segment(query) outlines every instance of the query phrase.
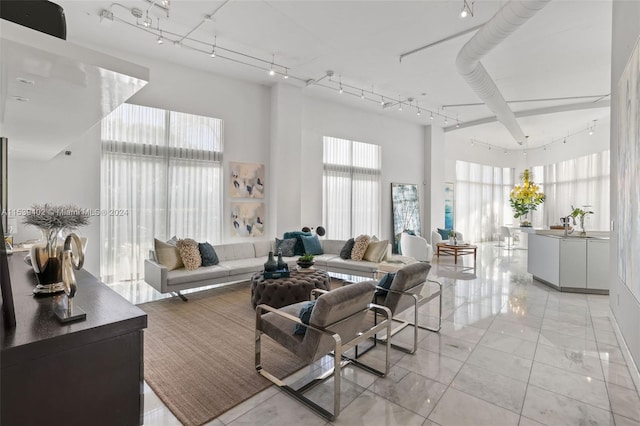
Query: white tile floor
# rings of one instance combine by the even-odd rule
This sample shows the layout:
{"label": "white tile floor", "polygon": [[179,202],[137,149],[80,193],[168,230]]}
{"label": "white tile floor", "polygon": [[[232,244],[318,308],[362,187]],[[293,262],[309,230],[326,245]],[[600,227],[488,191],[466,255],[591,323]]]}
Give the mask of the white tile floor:
{"label": "white tile floor", "polygon": [[[488,243],[480,245],[476,270],[454,266],[450,257],[434,263],[429,277],[444,283],[442,331],[438,334],[420,330],[419,350],[413,356],[392,350],[392,372],[387,378],[378,378],[351,367],[344,369],[342,412],[333,424],[340,425],[615,425],[640,425],[640,399],[615,332],[608,305],[608,296],[561,293],[536,282],[526,272],[526,250],[508,251]],[[208,425],[327,425],[326,421],[287,395],[272,387],[211,421]],[[178,421],[146,385],[144,425],[180,425]],[[159,295],[143,283],[134,287],[123,285],[114,287],[134,303],[155,299]],[[322,401],[329,397],[331,382],[310,390],[310,395]],[[327,361],[322,361],[298,374],[295,378],[327,368]],[[372,360],[381,355],[375,350],[364,356]],[[466,255],[462,265],[471,267],[473,260]],[[433,303],[425,307],[425,316],[433,313]],[[407,342],[405,335],[398,338]]]}

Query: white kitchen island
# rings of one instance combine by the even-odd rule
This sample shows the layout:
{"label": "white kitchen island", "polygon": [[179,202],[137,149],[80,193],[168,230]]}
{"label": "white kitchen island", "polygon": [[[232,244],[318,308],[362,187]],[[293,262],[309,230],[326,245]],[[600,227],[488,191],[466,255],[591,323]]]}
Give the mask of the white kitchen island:
{"label": "white kitchen island", "polygon": [[528,237],[528,272],[532,274],[536,280],[540,281],[560,291],[605,294],[609,293],[609,237],[593,236],[581,237],[530,233]]}

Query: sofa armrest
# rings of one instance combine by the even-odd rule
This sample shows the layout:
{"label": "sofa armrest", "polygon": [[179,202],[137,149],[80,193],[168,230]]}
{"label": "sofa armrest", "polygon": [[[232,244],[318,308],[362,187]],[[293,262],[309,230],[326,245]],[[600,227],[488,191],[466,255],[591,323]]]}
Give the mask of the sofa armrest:
{"label": "sofa armrest", "polygon": [[167,274],[168,272],[167,267],[160,264],[150,259],[145,259],[144,270],[144,280],[153,287],[157,290],[162,293],[168,292],[167,287]]}

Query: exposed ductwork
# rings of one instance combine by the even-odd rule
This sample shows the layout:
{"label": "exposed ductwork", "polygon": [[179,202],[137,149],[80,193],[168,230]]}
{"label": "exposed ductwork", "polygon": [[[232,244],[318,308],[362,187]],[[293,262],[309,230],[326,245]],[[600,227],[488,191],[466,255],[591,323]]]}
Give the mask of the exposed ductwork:
{"label": "exposed ductwork", "polygon": [[526,138],[513,112],[508,105],[494,82],[480,62],[481,59],[546,5],[551,0],[540,0],[520,1],[512,0],[499,10],[463,47],[458,54],[456,61],[458,71],[480,98],[496,115],[497,120],[503,124],[513,136],[517,143],[523,144]]}

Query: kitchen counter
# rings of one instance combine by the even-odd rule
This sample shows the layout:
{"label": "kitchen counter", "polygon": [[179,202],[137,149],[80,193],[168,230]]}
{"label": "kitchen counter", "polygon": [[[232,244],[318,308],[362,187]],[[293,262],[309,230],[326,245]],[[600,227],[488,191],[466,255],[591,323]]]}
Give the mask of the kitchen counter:
{"label": "kitchen counter", "polygon": [[605,294],[609,294],[609,238],[606,232],[590,233],[586,236],[580,236],[575,233],[565,237],[562,230],[536,230],[536,232],[530,232],[528,243],[528,272],[532,274],[536,280],[540,281],[560,291]]}

